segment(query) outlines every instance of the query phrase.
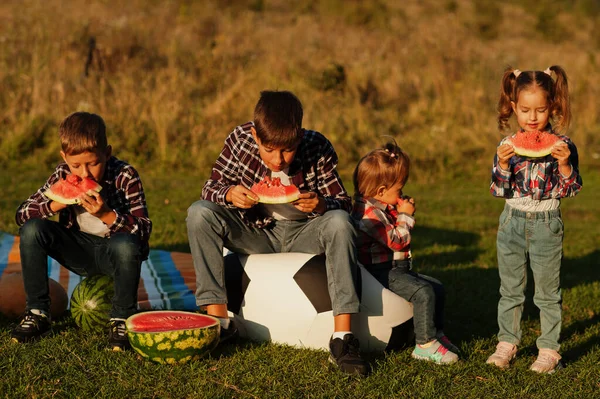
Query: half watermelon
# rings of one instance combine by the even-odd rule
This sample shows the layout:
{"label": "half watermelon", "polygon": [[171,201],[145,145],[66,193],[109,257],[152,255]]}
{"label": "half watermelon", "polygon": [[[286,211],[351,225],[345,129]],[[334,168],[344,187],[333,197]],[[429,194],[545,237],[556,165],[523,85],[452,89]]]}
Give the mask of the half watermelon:
{"label": "half watermelon", "polygon": [[276,177],[271,179],[269,176],[265,176],[263,180],[255,184],[251,187],[251,191],[257,195],[260,203],[275,204],[279,204],[292,202],[298,199],[300,194],[298,187],[292,184],[288,185],[283,184],[280,178]]}
{"label": "half watermelon", "polygon": [[127,334],[132,348],[143,357],[158,363],[169,364],[185,363],[189,361],[199,359],[216,347],[219,342],[220,334],[220,322],[216,317],[191,312],[170,310],[160,310],[138,313],[126,319]]}
{"label": "half watermelon", "polygon": [[79,196],[84,193],[89,193],[93,191],[100,192],[102,188],[97,182],[89,178],[82,178],[73,174],[69,174],[65,179],[61,179],[44,192],[46,196],[54,201],[67,205],[79,203]]}
{"label": "half watermelon", "polygon": [[548,132],[536,131],[526,132],[528,131],[520,131],[513,135],[508,140],[512,145],[516,154],[524,157],[535,158],[543,157],[551,153],[552,149],[556,143],[560,141],[559,137],[556,135]]}

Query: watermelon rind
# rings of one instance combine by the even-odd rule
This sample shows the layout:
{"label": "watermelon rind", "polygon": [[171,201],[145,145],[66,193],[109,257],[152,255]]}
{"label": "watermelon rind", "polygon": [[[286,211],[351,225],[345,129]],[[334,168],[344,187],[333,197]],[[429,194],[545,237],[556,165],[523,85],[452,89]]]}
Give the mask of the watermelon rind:
{"label": "watermelon rind", "polygon": [[162,311],[158,310],[135,314],[126,320],[127,333],[129,341],[133,349],[142,357],[160,364],[182,364],[203,358],[218,345],[220,334],[220,324],[217,318],[206,315],[202,315],[205,319],[209,319],[213,322],[207,326],[195,328],[178,328],[173,326],[170,330],[164,331],[136,331],[136,319],[147,316],[160,318],[169,317],[175,318],[199,314],[190,312],[166,310]]}
{"label": "watermelon rind", "polygon": [[554,134],[547,132],[531,131],[533,132],[518,132],[506,140],[513,146],[515,154],[528,158],[540,158],[551,154],[553,147],[560,139]]}
{"label": "watermelon rind", "polygon": [[105,330],[110,318],[110,312],[112,308],[112,299],[114,295],[114,281],[112,277],[105,275],[96,275],[84,278],[75,288],[71,296],[70,305],[71,314],[77,326],[86,331],[92,331],[101,332]]}
{"label": "watermelon rind", "polygon": [[44,194],[49,198],[54,201],[66,205],[77,204],[80,202],[78,198],[69,199],[56,194],[50,189],[48,189]]}
{"label": "watermelon rind", "polygon": [[278,197],[255,194],[259,197],[259,201],[260,203],[271,204],[282,204],[289,203],[295,201],[299,198],[299,193],[289,194],[291,195],[281,196],[276,196]]}

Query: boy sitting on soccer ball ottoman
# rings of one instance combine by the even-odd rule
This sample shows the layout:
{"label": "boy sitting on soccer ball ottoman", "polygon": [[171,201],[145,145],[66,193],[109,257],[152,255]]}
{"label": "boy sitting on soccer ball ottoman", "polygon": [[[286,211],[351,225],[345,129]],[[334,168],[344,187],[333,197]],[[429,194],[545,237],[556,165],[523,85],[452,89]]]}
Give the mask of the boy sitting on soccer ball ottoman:
{"label": "boy sitting on soccer ball ottoman", "polygon": [[[228,317],[223,254],[223,248],[242,254],[297,252],[326,255],[327,277],[334,318],[334,332],[330,341],[330,360],[346,373],[364,375],[369,372],[369,364],[359,356],[359,343],[351,331],[351,314],[359,312],[359,301],[354,284],[357,268],[354,228],[350,219],[351,201],[336,170],[338,157],[330,142],[320,133],[302,128],[303,108],[295,94],[284,91],[263,91],[254,111],[254,121],[236,127],[225,140],[225,144],[202,191],[202,200],[193,203],[188,210],[187,222],[188,234],[196,275],[196,301],[199,306],[205,306],[208,314],[221,318],[222,342],[237,334],[237,330]],[[280,179],[283,184],[295,184],[301,191],[299,199],[290,204],[271,205],[260,203],[250,188],[266,176]]]}

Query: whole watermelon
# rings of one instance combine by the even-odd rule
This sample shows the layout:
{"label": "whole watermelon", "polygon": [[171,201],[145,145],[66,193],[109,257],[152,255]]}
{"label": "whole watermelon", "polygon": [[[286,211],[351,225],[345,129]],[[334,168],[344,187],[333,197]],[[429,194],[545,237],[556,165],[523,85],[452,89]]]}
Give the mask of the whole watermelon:
{"label": "whole watermelon", "polygon": [[72,294],[70,302],[71,314],[77,325],[84,330],[89,331],[96,331],[100,332],[106,329],[107,324],[110,318],[110,313],[112,306],[112,299],[114,295],[114,282],[112,277],[104,275],[95,275],[83,279],[75,288]]}

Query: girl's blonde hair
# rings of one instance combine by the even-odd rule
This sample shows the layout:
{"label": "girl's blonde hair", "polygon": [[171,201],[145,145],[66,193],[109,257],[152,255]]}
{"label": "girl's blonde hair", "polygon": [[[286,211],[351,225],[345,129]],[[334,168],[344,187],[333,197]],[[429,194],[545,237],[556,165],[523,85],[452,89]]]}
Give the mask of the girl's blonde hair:
{"label": "girl's blonde hair", "polygon": [[377,188],[383,185],[388,188],[399,182],[404,185],[408,179],[410,168],[410,160],[407,154],[394,142],[389,142],[383,148],[375,149],[360,159],[354,171],[353,179],[356,195],[374,197],[377,192]]}
{"label": "girl's blonde hair", "polygon": [[[498,127],[500,131],[511,128],[508,121],[513,113],[511,102],[517,103],[521,91],[531,89],[536,87],[544,91],[546,94],[550,112],[550,116],[555,124],[554,127],[556,131],[563,131],[567,129],[570,123],[571,118],[569,98],[567,77],[564,69],[557,65],[549,67],[546,71],[520,71],[509,66],[505,71],[502,80],[500,98],[498,105]],[[551,72],[554,72],[557,81],[552,80]]]}

